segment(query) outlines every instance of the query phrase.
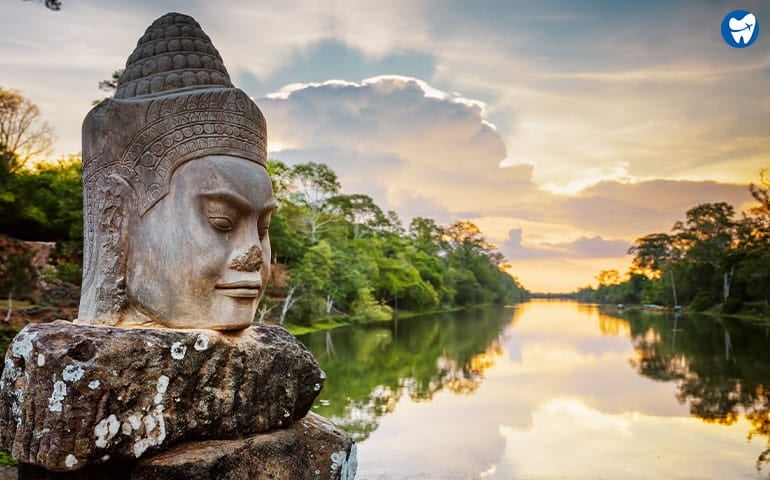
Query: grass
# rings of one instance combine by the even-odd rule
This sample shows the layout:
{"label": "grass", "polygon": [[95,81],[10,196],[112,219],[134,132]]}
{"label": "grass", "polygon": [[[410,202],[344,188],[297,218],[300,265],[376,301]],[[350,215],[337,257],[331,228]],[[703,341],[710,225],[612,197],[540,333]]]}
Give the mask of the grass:
{"label": "grass", "polygon": [[[12,303],[12,308],[17,309],[15,308],[20,308],[29,307],[33,305],[30,302],[17,300],[13,300]],[[10,302],[6,299],[2,299],[4,300],[0,300],[0,308],[8,308]]]}
{"label": "grass", "polygon": [[770,324],[770,317],[755,311],[745,311],[733,313],[723,313],[720,306],[715,306],[713,308],[697,312],[687,312],[713,317],[734,318],[755,323]]}
{"label": "grass", "polygon": [[483,306],[485,305],[479,305],[477,306],[471,306],[465,307],[459,306],[444,308],[439,308],[428,310],[422,311],[418,311],[400,310],[394,313],[394,319],[406,319],[426,315],[439,313],[454,312],[476,307]]}
{"label": "grass", "polygon": [[329,330],[340,327],[350,325],[350,323],[331,319],[329,320],[323,320],[319,322],[316,322],[309,326],[289,324],[284,325],[289,332],[296,336],[302,335],[313,332]]}
{"label": "grass", "polygon": [[[721,311],[722,305],[716,305],[706,310],[696,311],[689,308],[686,308],[681,312],[686,315],[702,315],[717,318],[732,318],[755,323],[770,324],[770,316],[764,314],[755,310],[742,311],[734,313],[725,313]],[[623,310],[627,312],[637,310],[644,310],[643,306],[639,305],[626,305]],[[604,310],[610,313],[615,309],[614,305],[605,304],[600,307]],[[661,312],[673,312],[673,309],[666,308],[659,311]],[[654,310],[646,310],[649,311],[656,311]]]}
{"label": "grass", "polygon": [[360,325],[376,323],[381,323],[412,318],[431,314],[461,311],[470,308],[482,307],[486,305],[474,305],[474,306],[439,308],[429,310],[421,311],[400,310],[394,313],[392,318],[378,322],[379,321],[359,322],[361,323],[347,321],[338,317],[325,319],[308,326],[287,323],[284,326],[289,332],[296,336],[319,331],[324,331],[356,324]]}
{"label": "grass", "polygon": [[0,450],[0,465],[5,465],[14,466],[18,464],[17,460],[13,458],[9,452],[5,450]]}

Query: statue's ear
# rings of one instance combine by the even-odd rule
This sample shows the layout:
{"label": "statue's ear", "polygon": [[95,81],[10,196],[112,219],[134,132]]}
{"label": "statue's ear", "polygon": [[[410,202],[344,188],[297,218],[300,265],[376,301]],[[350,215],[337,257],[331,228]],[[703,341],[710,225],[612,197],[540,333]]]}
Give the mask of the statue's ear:
{"label": "statue's ear", "polygon": [[127,305],[126,288],[126,268],[130,247],[130,230],[137,212],[135,191],[123,176],[112,174],[100,180],[95,188],[89,189],[84,194],[90,196],[86,200],[87,215],[90,221],[91,237],[84,246],[85,252],[83,291],[81,297],[79,319],[80,323],[114,325],[118,323]]}

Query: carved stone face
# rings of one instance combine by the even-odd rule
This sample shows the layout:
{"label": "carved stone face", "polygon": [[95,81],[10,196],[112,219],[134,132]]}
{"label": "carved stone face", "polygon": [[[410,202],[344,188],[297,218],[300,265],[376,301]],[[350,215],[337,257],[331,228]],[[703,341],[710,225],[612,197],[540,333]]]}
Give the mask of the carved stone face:
{"label": "carved stone face", "polygon": [[268,280],[271,254],[268,230],[271,214],[276,205],[270,180],[264,167],[247,160],[226,156],[209,156],[182,164],[172,176],[169,193],[143,216],[132,230],[126,276],[126,289],[128,309],[124,324],[178,328],[206,328],[220,330],[242,329],[251,325],[257,306]]}

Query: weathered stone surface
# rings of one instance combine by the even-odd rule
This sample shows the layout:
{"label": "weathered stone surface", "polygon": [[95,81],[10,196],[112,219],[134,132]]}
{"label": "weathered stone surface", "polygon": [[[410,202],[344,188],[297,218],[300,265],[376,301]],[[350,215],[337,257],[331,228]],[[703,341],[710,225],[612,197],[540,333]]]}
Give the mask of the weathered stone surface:
{"label": "weathered stone surface", "polygon": [[322,386],[324,375],[309,351],[284,329],[276,326],[256,326],[231,334],[207,330],[140,329],[80,326],[62,320],[49,324],[29,325],[15,337],[6,355],[4,372],[0,382],[0,446],[9,450],[20,461],[56,471],[75,470],[92,463],[135,460],[143,455],[163,450],[180,441],[208,439],[232,439],[285,426],[305,416]]}
{"label": "weathered stone surface", "polygon": [[91,466],[75,472],[51,472],[28,465],[20,465],[19,480],[180,480],[203,479],[254,480],[353,480],[357,469],[356,447],[349,436],[322,417],[311,413],[304,418],[292,424],[289,428],[235,440],[215,440],[183,443],[155,456],[145,458],[132,465],[109,465]]}
{"label": "weathered stone surface", "polygon": [[78,322],[83,324],[134,327],[206,328],[216,330],[240,330],[250,326],[269,276],[271,254],[268,225],[276,203],[267,171],[267,134],[264,116],[248,95],[232,85],[222,60],[210,39],[191,16],[171,12],[157,19],[140,39],[117,83],[116,95],[94,107],[83,122],[84,262]]}
{"label": "weathered stone surface", "polygon": [[149,480],[153,479],[182,480],[197,478],[225,478],[233,480],[294,480],[307,479],[352,480],[355,476],[357,464],[355,445],[349,436],[328,420],[312,413],[287,429],[266,434],[261,434],[242,440],[197,442],[184,444],[145,460],[140,461],[130,477],[131,480]]}

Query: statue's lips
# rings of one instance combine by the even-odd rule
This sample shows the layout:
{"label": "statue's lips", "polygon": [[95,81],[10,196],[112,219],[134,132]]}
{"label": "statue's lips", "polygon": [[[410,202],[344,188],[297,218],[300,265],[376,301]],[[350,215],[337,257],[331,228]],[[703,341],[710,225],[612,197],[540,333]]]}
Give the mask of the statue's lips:
{"label": "statue's lips", "polygon": [[239,282],[225,283],[220,283],[216,284],[215,288],[217,292],[227,296],[238,298],[257,298],[261,287],[261,283],[252,281],[237,281]]}

